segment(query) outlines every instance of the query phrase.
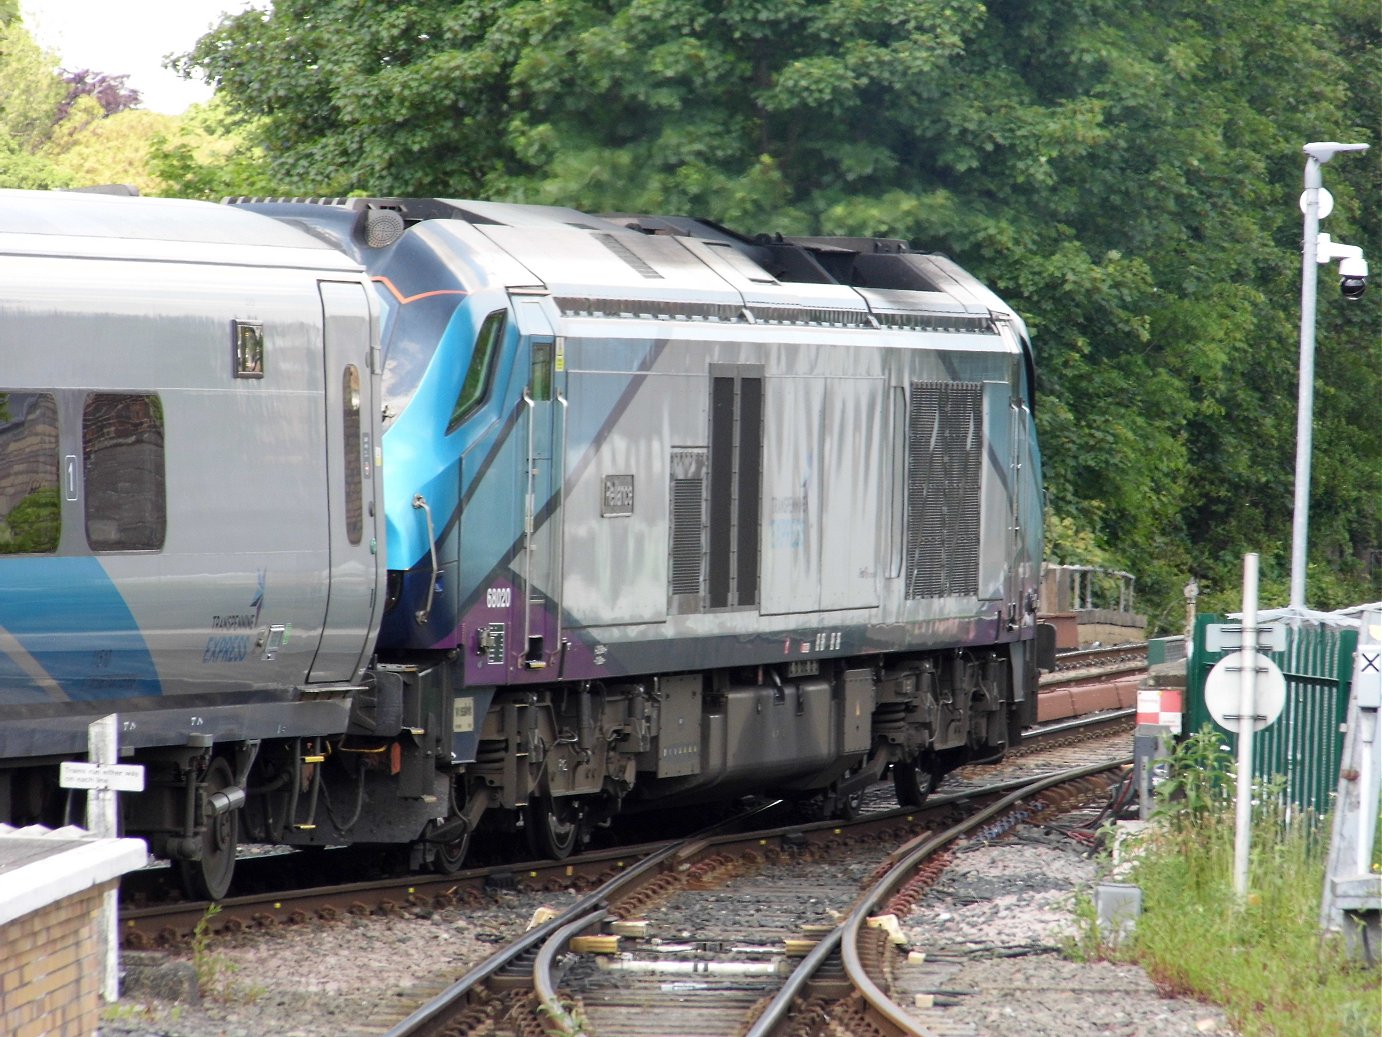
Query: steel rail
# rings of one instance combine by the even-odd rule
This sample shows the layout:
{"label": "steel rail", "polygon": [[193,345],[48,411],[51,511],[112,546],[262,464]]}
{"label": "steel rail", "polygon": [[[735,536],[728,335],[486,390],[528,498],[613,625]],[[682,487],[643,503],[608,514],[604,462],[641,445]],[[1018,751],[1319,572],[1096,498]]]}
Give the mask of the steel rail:
{"label": "steel rail", "polygon": [[879,903],[886,901],[910,876],[919,863],[956,839],[1015,805],[1050,788],[1132,763],[1132,756],[1075,769],[1032,782],[1027,788],[1014,792],[953,827],[933,836],[926,837],[891,869],[860,901],[841,927],[842,958],[847,976],[876,1014],[903,1033],[917,1037],[937,1037],[892,1001],[873,981],[864,968],[858,952],[858,939],[867,919]]}
{"label": "steel rail", "polygon": [[1004,784],[1015,790],[957,825],[937,834],[923,834],[894,851],[889,860],[893,862],[887,874],[861,896],[845,921],[823,937],[797,966],[743,1037],[772,1037],[785,1022],[793,1004],[831,955],[839,949],[848,978],[878,1014],[905,1033],[921,1037],[936,1037],[896,1006],[873,982],[864,969],[857,950],[861,927],[876,907],[894,893],[913,873],[916,866],[941,848],[1027,798],[1051,787],[1131,763],[1131,756],[1119,760],[1068,770],[1034,779],[1026,778]]}
{"label": "steel rail", "polygon": [[1039,748],[1043,742],[1052,738],[1086,729],[1095,731],[1103,727],[1115,727],[1126,721],[1135,719],[1137,711],[1135,707],[1128,707],[1056,721],[1037,727],[1029,728],[1023,732],[1022,741],[1016,748],[1021,749],[1029,746]]}
{"label": "steel rail", "polygon": [[553,977],[556,956],[565,951],[573,937],[609,917],[609,911],[603,906],[574,919],[560,928],[545,942],[534,963],[533,970],[533,985],[540,1004],[540,1010],[547,1014],[550,1022],[560,1026],[563,1034],[573,1037],[586,1037],[585,1031],[561,1003]]}
{"label": "steel rail", "polygon": [[[738,824],[777,805],[779,801],[773,801],[748,812],[717,823],[688,838],[669,844],[639,861],[595,890],[585,895],[560,914],[526,933],[515,942],[501,949],[463,975],[444,991],[394,1026],[384,1037],[415,1037],[433,1024],[442,1021],[475,988],[489,980],[535,946],[551,942],[554,947],[564,947],[566,943],[556,943],[556,933],[570,929],[577,932],[591,915],[603,913],[611,898],[625,886],[659,868],[670,859],[692,853],[722,829]],[[554,1000],[555,991],[549,991]]]}
{"label": "steel rail", "polygon": [[[657,870],[670,859],[688,857],[720,841],[741,836],[719,835],[720,830],[777,805],[769,803],[746,815],[740,815],[658,850],[578,900],[561,914],[529,932],[464,974],[443,992],[393,1027],[383,1037],[416,1037],[447,1018],[473,990],[541,944],[533,969],[534,989],[547,1014],[572,1037],[580,1037],[583,1031],[564,1009],[550,975],[555,958],[566,949],[572,936],[607,917],[609,905],[625,888]],[[1017,778],[981,789],[930,797],[925,808],[898,808],[869,815],[872,820],[915,815],[918,809],[927,809],[998,794],[1002,798],[979,812],[977,824],[1036,789],[1070,779],[1076,772],[1066,772],[1037,779]],[[811,951],[788,980],[786,1006],[840,943],[844,928],[839,925]],[[755,838],[770,838],[774,834],[840,827],[838,821],[796,825],[753,833]],[[915,843],[915,839],[893,854],[894,859]],[[1112,765],[1103,764],[1087,769],[1095,773]],[[759,1030],[760,1022],[750,1034],[768,1034],[771,1030]]]}
{"label": "steel rail", "polygon": [[[587,1032],[562,1004],[552,975],[557,957],[567,949],[573,937],[612,916],[605,903],[593,910],[576,917],[545,941],[533,966],[534,988],[543,1011],[564,1037],[588,1037]],[[837,926],[816,945],[789,978],[794,993],[809,981],[838,946],[842,929]],[[999,789],[1026,787],[1032,783],[1030,777],[1003,782],[1000,786],[929,798],[927,806],[932,807],[994,794]],[[790,826],[785,828],[754,833],[757,838],[766,839],[804,830],[804,826]],[[889,818],[914,815],[919,808],[900,807],[880,814]],[[614,887],[630,879],[626,872],[601,890],[608,894],[618,893]],[[816,830],[839,829],[839,821],[827,821],[805,826]],[[705,846],[713,845],[720,840],[709,838],[702,841]],[[754,1037],[757,1026],[743,1036]]]}

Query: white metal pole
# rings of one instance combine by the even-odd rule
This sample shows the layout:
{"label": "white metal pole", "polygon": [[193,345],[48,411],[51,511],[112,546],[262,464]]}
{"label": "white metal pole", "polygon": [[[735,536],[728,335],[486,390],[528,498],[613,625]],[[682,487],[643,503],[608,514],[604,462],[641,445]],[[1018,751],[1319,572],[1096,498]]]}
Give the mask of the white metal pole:
{"label": "white metal pole", "polygon": [[1258,577],[1258,554],[1250,553],[1244,556],[1242,635],[1242,668],[1240,675],[1234,862],[1234,892],[1241,900],[1247,893],[1252,817],[1251,797],[1252,793],[1253,741],[1256,712]]}
{"label": "white metal pole", "polygon": [[1303,150],[1306,155],[1301,203],[1304,215],[1303,230],[1297,444],[1294,499],[1290,591],[1290,609],[1297,622],[1304,611],[1306,580],[1313,418],[1316,312],[1317,305],[1319,224],[1321,213],[1322,165],[1339,152],[1362,152],[1368,150],[1368,144],[1329,142],[1306,143]]}
{"label": "white metal pole", "polygon": [[1315,334],[1318,278],[1317,243],[1319,228],[1319,196],[1322,183],[1320,162],[1314,155],[1308,155],[1304,175],[1304,219],[1299,356],[1298,410],[1289,608],[1298,615],[1304,611],[1313,420]]}
{"label": "white metal pole", "polygon": [[[108,1004],[119,1000],[118,893],[113,889],[103,894],[102,913],[102,928],[103,934],[101,995]],[[93,835],[113,839],[119,836],[116,791],[109,787],[96,787],[88,792],[86,827]],[[94,764],[109,765],[118,764],[118,714],[111,714],[88,725],[89,761]]]}
{"label": "white metal pole", "polygon": [[[86,827],[89,832],[103,838],[116,838],[118,834],[115,790],[109,787],[96,787],[88,791]],[[90,724],[88,728],[89,761],[94,764],[105,765],[118,763],[117,714],[112,714]]]}

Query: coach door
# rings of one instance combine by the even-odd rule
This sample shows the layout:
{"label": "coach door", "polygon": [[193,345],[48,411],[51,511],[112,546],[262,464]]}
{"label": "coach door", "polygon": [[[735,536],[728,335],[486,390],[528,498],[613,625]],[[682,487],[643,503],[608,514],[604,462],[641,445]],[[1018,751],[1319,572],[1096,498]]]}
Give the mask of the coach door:
{"label": "coach door", "polygon": [[[1027,513],[1027,487],[1031,474],[1027,469],[1030,442],[1029,435],[1030,415],[1027,399],[1020,378],[1014,376],[1009,382],[1009,444],[1010,448],[1008,480],[1009,490],[1009,530],[1006,569],[1007,622],[1010,630],[1022,626],[1028,619],[1023,601],[1025,581],[1031,578],[1031,562],[1026,553],[1027,530],[1024,526]],[[1017,338],[1004,323],[1001,327],[1005,341],[1017,352],[1017,362],[1021,364],[1022,348]]]}
{"label": "coach door", "polygon": [[309,678],[313,682],[354,681],[367,660],[366,652],[379,592],[379,573],[375,517],[378,507],[378,480],[374,465],[376,399],[371,311],[363,287],[357,283],[321,282],[320,287],[324,321],[324,367],[327,437],[327,489],[329,520],[330,577],[327,610],[321,639]]}
{"label": "coach door", "polygon": [[566,419],[565,368],[562,340],[555,335],[542,298],[513,298],[514,311],[531,363],[523,396],[526,450],[521,485],[523,543],[515,564],[519,581],[515,632],[523,638],[516,647],[522,669],[541,670],[557,660],[561,643],[563,490]]}

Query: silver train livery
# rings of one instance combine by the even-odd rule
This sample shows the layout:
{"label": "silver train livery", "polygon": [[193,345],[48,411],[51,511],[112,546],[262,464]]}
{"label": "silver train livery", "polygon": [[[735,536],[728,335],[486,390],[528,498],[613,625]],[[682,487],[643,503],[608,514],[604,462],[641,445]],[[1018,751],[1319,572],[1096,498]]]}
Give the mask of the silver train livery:
{"label": "silver train livery", "polygon": [[563,857],[615,814],[753,794],[783,795],[824,816],[856,810],[862,789],[890,773],[901,801],[918,804],[947,769],[1000,755],[1034,717],[1037,672],[1054,644],[1035,616],[1041,553],[1041,479],[1032,415],[1034,364],[1022,320],[957,264],[890,239],[742,237],[706,221],[443,199],[236,200],[227,205],[82,194],[0,192],[0,817],[15,823],[80,819],[80,800],[57,783],[60,762],[85,756],[88,723],[117,713],[122,761],[146,766],[145,791],[121,794],[124,827],[176,862],[192,892],[218,898],[229,890],[238,842],[406,847],[411,866],[455,871],[472,846],[522,831],[534,854]]}

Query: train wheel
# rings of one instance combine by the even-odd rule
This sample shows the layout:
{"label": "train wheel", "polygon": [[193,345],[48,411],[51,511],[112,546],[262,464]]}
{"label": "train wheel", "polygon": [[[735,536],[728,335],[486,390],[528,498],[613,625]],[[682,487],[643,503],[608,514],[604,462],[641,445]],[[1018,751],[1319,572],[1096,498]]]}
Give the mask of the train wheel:
{"label": "train wheel", "polygon": [[893,778],[896,797],[900,805],[910,807],[920,807],[936,784],[935,776],[928,770],[924,770],[918,757],[908,760],[895,762],[892,766]]}
{"label": "train wheel", "polygon": [[532,797],[526,809],[525,824],[530,849],[536,856],[560,860],[569,856],[576,844],[580,828],[579,809],[571,798],[554,798],[549,793]]}
{"label": "train wheel", "polygon": [[[836,793],[833,798],[833,816],[846,821],[855,819],[862,811],[864,789],[861,788],[851,793],[843,795]],[[837,784],[842,783],[858,774],[860,768],[856,767],[846,772]]]}
{"label": "train wheel", "polygon": [[835,805],[835,816],[843,820],[854,820],[862,812],[863,790],[848,795],[837,797]]}
{"label": "train wheel", "polygon": [[441,844],[435,848],[435,853],[430,863],[432,870],[443,875],[452,875],[461,869],[469,849],[470,834],[468,830],[462,837],[449,843]]}
{"label": "train wheel", "polygon": [[[194,899],[220,900],[229,890],[235,866],[238,841],[239,810],[229,810],[205,821],[200,860],[178,861],[179,876],[185,892]],[[214,793],[230,787],[234,780],[229,763],[223,757],[217,757],[208,768],[204,782],[207,793]]]}

